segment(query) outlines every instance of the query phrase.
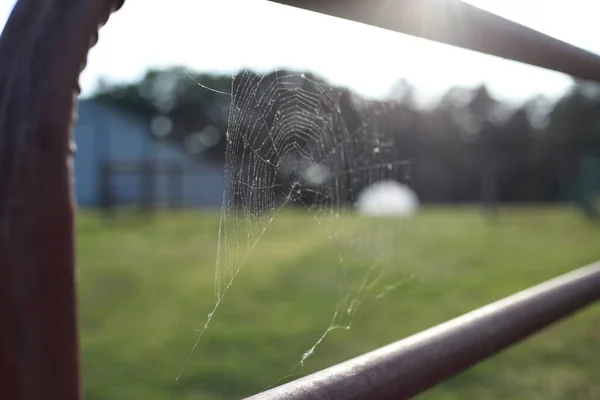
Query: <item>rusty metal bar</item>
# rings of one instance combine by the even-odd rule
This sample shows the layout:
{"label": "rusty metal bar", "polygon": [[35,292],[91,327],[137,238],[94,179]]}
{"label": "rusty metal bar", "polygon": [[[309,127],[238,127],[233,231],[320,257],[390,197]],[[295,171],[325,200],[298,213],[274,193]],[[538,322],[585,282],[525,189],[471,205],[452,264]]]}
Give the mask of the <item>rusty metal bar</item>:
{"label": "rusty metal bar", "polygon": [[600,57],[596,55],[476,7],[458,0],[270,0],[274,2],[349,20],[471,50],[557,71],[582,79],[600,82]]}
{"label": "rusty metal bar", "polygon": [[89,48],[96,42],[98,28],[122,0],[18,0],[0,38],[0,399],[15,400],[76,400],[81,398],[74,270],[74,208],[72,190],[72,158],[71,127],[78,88],[78,76],[85,63]]}
{"label": "rusty metal bar", "polygon": [[297,400],[394,400],[412,397],[514,344],[534,333],[592,303],[600,298],[600,261],[520,292],[400,341],[305,377],[251,397],[247,400],[272,400],[276,399]]}
{"label": "rusty metal bar", "polygon": [[[124,0],[19,0],[0,38],[0,398],[15,400],[61,399],[70,400],[80,399],[78,338],[76,331],[71,154],[70,133],[78,76],[85,62],[87,52],[97,38],[97,29]],[[600,275],[597,264],[521,293],[392,345],[254,397],[258,398],[377,399],[405,397],[418,392],[454,374],[598,298]],[[599,57],[462,3],[448,5],[440,12],[423,0],[401,1],[312,0],[308,1],[278,1],[324,13],[410,34],[555,70],[585,79],[600,81]]]}

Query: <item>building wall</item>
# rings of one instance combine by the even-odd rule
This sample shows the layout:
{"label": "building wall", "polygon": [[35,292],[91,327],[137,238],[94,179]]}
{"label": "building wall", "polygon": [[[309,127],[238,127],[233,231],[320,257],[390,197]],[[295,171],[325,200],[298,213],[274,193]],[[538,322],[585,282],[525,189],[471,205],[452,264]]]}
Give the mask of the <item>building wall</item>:
{"label": "building wall", "polygon": [[[105,105],[92,100],[82,100],[79,105],[79,118],[74,130],[74,135],[77,146],[75,161],[76,195],[78,204],[82,207],[92,207],[100,205],[100,167],[102,162],[110,160],[116,162],[135,162],[151,159],[157,162],[175,163],[180,166],[183,172],[181,180],[183,205],[189,207],[220,207],[224,185],[224,171],[222,166],[207,162],[199,161],[167,142],[153,138],[145,122]],[[123,202],[136,202],[140,194],[140,176],[120,174],[113,179],[112,189],[119,200]],[[169,198],[170,184],[167,178],[159,176],[155,181],[155,199],[162,204]]]}

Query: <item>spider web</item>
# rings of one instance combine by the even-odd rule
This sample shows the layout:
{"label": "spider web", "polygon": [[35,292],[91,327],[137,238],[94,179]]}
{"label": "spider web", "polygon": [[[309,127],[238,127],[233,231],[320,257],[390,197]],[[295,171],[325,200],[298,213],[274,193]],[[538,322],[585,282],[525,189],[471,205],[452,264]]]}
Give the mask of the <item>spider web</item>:
{"label": "spider web", "polygon": [[385,116],[394,114],[391,101],[377,107],[353,96],[348,90],[337,88],[308,74],[280,70],[266,76],[243,71],[233,77],[228,130],[226,137],[225,187],[219,228],[218,251],[214,280],[215,306],[208,316],[186,361],[175,382],[179,379],[214,315],[253,251],[273,221],[287,208],[299,208],[319,226],[323,237],[337,248],[337,265],[323,265],[322,268],[337,268],[339,277],[337,303],[331,305],[331,322],[290,368],[290,373],[275,383],[296,374],[333,330],[349,330],[365,299],[380,299],[407,279],[406,269],[401,274],[393,264],[398,260],[394,253],[400,220],[359,217],[354,216],[353,204],[363,188],[383,180],[410,181],[410,160],[397,160],[399,152],[393,137],[388,136],[390,120]]}

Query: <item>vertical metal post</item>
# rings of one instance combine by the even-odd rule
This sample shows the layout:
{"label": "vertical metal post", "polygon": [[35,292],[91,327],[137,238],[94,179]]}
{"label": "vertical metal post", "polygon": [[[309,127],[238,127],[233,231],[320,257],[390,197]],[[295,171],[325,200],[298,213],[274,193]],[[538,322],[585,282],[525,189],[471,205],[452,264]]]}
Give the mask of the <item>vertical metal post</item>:
{"label": "vertical metal post", "polygon": [[116,0],[18,0],[0,38],[0,399],[21,400],[80,400],[79,361],[75,299],[74,258],[74,217],[71,128],[79,74],[85,64],[87,52],[96,39],[98,27],[121,2]]}
{"label": "vertical metal post", "polygon": [[156,185],[157,173],[159,173],[159,166],[155,165],[152,159],[146,159],[139,163],[138,172],[141,184],[140,187],[140,211],[142,216],[147,217],[152,217],[156,203]]}
{"label": "vertical metal post", "polygon": [[169,188],[171,208],[175,210],[180,210],[184,207],[183,197],[184,199],[183,190],[183,167],[176,163],[172,163],[174,164],[169,165],[166,171],[169,183]]}
{"label": "vertical metal post", "polygon": [[105,160],[100,163],[98,170],[99,179],[98,182],[98,191],[100,195],[100,204],[104,217],[109,218],[114,217],[114,209],[113,186],[113,177],[118,172],[118,168],[109,161]]}

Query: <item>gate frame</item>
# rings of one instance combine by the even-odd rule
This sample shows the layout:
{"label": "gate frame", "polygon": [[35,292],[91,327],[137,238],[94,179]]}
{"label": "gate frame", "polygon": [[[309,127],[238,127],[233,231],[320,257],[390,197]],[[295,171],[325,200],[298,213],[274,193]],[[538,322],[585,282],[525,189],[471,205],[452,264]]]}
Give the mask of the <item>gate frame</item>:
{"label": "gate frame", "polygon": [[[0,398],[19,400],[81,400],[81,393],[76,301],[72,154],[74,150],[71,135],[80,72],[85,66],[88,51],[97,41],[99,27],[106,22],[111,12],[120,8],[125,0],[18,0],[0,38]],[[277,2],[408,34],[562,72],[578,78],[600,82],[600,57],[467,4],[451,0],[441,3],[435,0],[296,0]],[[550,322],[596,300],[588,291],[597,289],[599,270],[589,267],[549,283],[551,296],[540,293],[516,305],[509,301],[504,312],[518,311],[522,314],[507,316],[495,302],[463,317],[463,329],[475,329],[481,340],[496,338],[504,346],[509,338],[514,342]],[[347,362],[331,368],[345,371],[343,384],[350,388],[354,380],[371,379],[382,384],[368,392],[368,399],[385,398],[386,387],[381,381],[386,372],[372,354],[393,353],[394,345],[362,356],[369,368],[362,377],[348,372]],[[339,380],[330,393],[307,377],[292,383],[293,392],[277,392],[294,399],[359,398],[339,388]],[[484,324],[469,325],[467,321],[483,321],[492,317],[490,307],[503,315],[503,326],[514,318],[523,321],[541,313],[545,316],[539,325],[528,327],[519,338],[501,337],[507,330],[495,330]],[[442,333],[458,323],[453,320],[403,341],[400,350],[410,342],[424,345],[416,355],[442,354],[440,344],[453,338]],[[441,379],[478,361],[485,352],[480,346],[478,358],[470,352],[456,356],[462,361],[453,366],[447,358],[440,357],[437,363],[448,362],[436,379],[423,378],[429,387]],[[403,356],[401,372],[413,371],[413,379],[424,369],[415,367],[408,356]],[[562,304],[554,315],[548,304]],[[568,295],[568,304],[560,302],[561,295]],[[578,295],[574,287],[581,288],[586,295]],[[262,393],[255,398],[274,398]],[[417,391],[397,391],[400,395]]]}

